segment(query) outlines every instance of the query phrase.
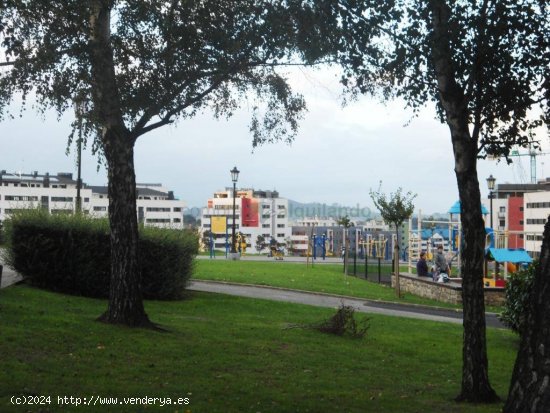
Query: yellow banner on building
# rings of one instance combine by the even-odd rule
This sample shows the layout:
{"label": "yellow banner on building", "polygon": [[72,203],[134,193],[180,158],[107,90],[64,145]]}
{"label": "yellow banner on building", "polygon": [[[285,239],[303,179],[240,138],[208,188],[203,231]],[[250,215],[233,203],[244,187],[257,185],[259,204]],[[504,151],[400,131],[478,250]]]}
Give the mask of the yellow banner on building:
{"label": "yellow banner on building", "polygon": [[227,224],[227,220],[226,216],[217,216],[219,217],[212,216],[211,219],[211,232],[217,234],[225,234],[226,232]]}

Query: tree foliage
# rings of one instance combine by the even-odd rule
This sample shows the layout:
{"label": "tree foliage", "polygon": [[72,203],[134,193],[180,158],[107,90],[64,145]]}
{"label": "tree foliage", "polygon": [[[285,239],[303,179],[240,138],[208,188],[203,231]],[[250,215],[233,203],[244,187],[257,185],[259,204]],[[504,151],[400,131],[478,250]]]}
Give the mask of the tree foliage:
{"label": "tree foliage", "polygon": [[267,244],[264,236],[262,235],[258,235],[256,240],[255,243],[255,248],[258,253],[259,253],[264,249],[266,248],[268,244]]}
{"label": "tree foliage", "polygon": [[[400,98],[416,112],[428,104],[435,104],[437,117],[449,127],[455,162],[455,170],[462,209],[461,217],[464,245],[461,264],[464,332],[462,388],[457,401],[491,402],[499,399],[489,383],[484,311],[484,296],[482,283],[484,235],[479,184],[477,176],[477,158],[489,155],[508,157],[514,145],[537,147],[534,132],[544,123],[548,124],[550,111],[548,107],[550,54],[550,3],[543,0],[398,0],[383,2],[368,0],[361,2],[363,9],[358,15],[352,9],[344,23],[347,27],[346,48],[340,55],[346,69],[342,81],[353,94],[370,93],[386,99]],[[535,112],[540,107],[541,117]]]}
{"label": "tree foliage", "polygon": [[528,311],[534,280],[536,269],[536,263],[532,263],[528,268],[512,274],[508,279],[506,287],[506,297],[502,313],[498,316],[501,321],[518,334],[522,334],[526,333]]}
{"label": "tree foliage", "polygon": [[111,229],[111,287],[108,310],[100,320],[134,326],[146,326],[150,324],[143,307],[139,287],[138,238],[133,150],[136,141],[140,136],[165,125],[190,118],[208,109],[217,117],[229,117],[246,100],[253,111],[250,125],[253,146],[279,140],[290,142],[296,134],[298,123],[305,109],[304,98],[292,91],[286,78],[276,68],[293,64],[312,64],[334,50],[340,36],[339,10],[331,0],[325,4],[310,0],[288,0],[283,2],[272,0],[188,0],[184,1],[106,0],[77,1],[5,0],[0,10],[0,48],[7,61],[0,62],[0,112],[4,112],[14,95],[22,95],[24,104],[31,94],[39,110],[55,109],[60,116],[76,101],[83,102],[73,127],[82,125],[84,140],[93,137],[93,151],[103,153],[107,166],[109,185],[109,217]]}
{"label": "tree foliage", "polygon": [[353,226],[354,226],[354,224],[350,219],[348,215],[344,215],[346,216],[339,217],[336,222],[337,222],[337,225],[341,226],[347,229]]}
{"label": "tree foliage", "polygon": [[[471,139],[477,143],[479,156],[495,155],[507,157],[514,145],[526,146],[530,143],[537,144],[533,136],[534,131],[550,119],[548,99],[550,95],[550,4],[543,0],[458,0],[454,1],[436,0],[411,1],[401,0],[382,2],[368,0],[363,3],[363,13],[350,22],[349,43],[343,58],[346,70],[342,81],[352,93],[369,93],[386,98],[400,98],[416,112],[429,103],[436,105],[438,118],[445,123],[448,119],[438,78],[437,63],[443,56],[441,40],[447,45],[452,60],[450,70],[455,85],[444,93],[457,95],[471,130]],[[434,27],[434,14],[447,19],[443,40]],[[541,116],[536,116],[537,107],[541,108]]]}
{"label": "tree foliage", "polygon": [[400,187],[394,192],[387,195],[381,191],[381,187],[376,191],[370,190],[370,195],[376,208],[378,209],[385,222],[394,225],[397,232],[404,221],[412,215],[414,211],[414,204],[413,202],[417,195],[412,193],[411,191],[404,193],[402,188]]}
{"label": "tree foliage", "polygon": [[297,131],[298,121],[306,108],[302,95],[293,93],[286,79],[275,68],[289,64],[313,63],[333,46],[324,38],[334,38],[336,8],[321,8],[313,1],[290,0],[286,2],[247,0],[237,2],[226,0],[185,1],[82,1],[6,0],[0,14],[1,45],[7,58],[0,80],[0,109],[5,109],[12,96],[20,93],[25,100],[32,92],[42,110],[53,108],[60,114],[69,109],[78,93],[88,97],[89,108],[85,113],[88,135],[93,134],[100,121],[102,109],[91,99],[94,83],[89,39],[93,31],[91,17],[93,2],[105,6],[111,14],[109,39],[117,85],[117,98],[125,124],[134,139],[158,127],[191,117],[208,108],[216,117],[229,116],[247,99],[253,112],[250,126],[253,136],[253,145],[276,140],[290,141]]}

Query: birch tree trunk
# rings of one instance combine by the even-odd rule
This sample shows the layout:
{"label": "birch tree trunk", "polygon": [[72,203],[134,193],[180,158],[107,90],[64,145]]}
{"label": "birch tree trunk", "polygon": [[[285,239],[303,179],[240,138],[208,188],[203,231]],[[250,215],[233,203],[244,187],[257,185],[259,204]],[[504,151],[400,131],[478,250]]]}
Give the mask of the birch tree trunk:
{"label": "birch tree trunk", "polygon": [[535,276],[528,315],[526,332],[522,336],[510,386],[508,397],[503,412],[508,413],[545,413],[550,411],[550,219],[545,226],[540,259]]}
{"label": "birch tree trunk", "polygon": [[467,103],[464,93],[454,78],[453,62],[447,29],[449,24],[450,10],[444,0],[430,0],[434,36],[433,59],[441,103],[445,111],[447,123],[451,133],[455,164],[455,171],[461,204],[461,221],[463,232],[463,244],[461,270],[462,274],[463,324],[464,329],[463,342],[463,361],[461,391],[456,401],[483,402],[492,402],[499,399],[489,383],[488,372],[484,295],[482,278],[483,274],[484,228],[481,213],[481,200],[477,175],[477,140],[471,136],[468,126],[469,121]]}
{"label": "birch tree trunk", "polygon": [[136,206],[136,195],[133,150],[135,142],[124,123],[117,86],[114,65],[113,53],[110,42],[110,15],[112,2],[107,0],[90,1],[90,42],[94,107],[98,108],[102,144],[108,167],[108,187],[111,254],[111,279],[108,309],[99,319],[109,323],[128,325],[134,327],[151,325],[144,310],[141,292],[138,256],[138,232]]}

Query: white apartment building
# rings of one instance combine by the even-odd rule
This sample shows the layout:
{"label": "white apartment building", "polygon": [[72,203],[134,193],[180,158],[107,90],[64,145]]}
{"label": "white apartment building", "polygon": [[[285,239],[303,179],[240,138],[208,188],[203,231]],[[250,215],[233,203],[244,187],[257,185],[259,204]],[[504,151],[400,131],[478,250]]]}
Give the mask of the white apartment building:
{"label": "white apartment building", "polygon": [[[516,184],[506,183],[498,185],[494,192],[495,196],[492,201],[492,214],[493,228],[497,233],[497,243],[499,247],[512,248],[523,248],[534,258],[538,257],[541,249],[544,226],[550,214],[550,178],[540,180],[534,184]],[[489,210],[491,205],[491,199],[483,199],[483,203]],[[490,226],[490,213],[486,218],[486,227]]]}
{"label": "white apartment building", "polygon": [[320,227],[328,227],[337,226],[337,220],[332,217],[321,217],[316,216],[312,217],[304,217],[296,220],[295,224],[293,225],[305,227],[313,227],[311,226]]}
{"label": "white apartment building", "polygon": [[[59,173],[55,175],[45,174],[40,176],[37,171],[31,174],[11,173],[1,170],[0,175],[0,221],[4,220],[13,212],[17,210],[41,207],[53,214],[60,213],[72,213],[76,210],[77,187],[77,181],[72,179],[72,173]],[[185,202],[174,199],[173,193],[167,190],[159,184],[137,184],[138,200],[137,198],[138,220],[146,225],[179,229],[183,229],[183,212],[186,206]],[[109,203],[106,186],[90,186],[83,184],[81,191],[82,212],[97,217],[107,217]]]}
{"label": "white apartment building", "polygon": [[[267,191],[248,189],[237,189],[235,196],[235,231],[243,233],[246,239],[247,249],[255,251],[256,241],[259,234],[264,237],[267,244],[274,240],[278,243],[285,243],[291,234],[291,227],[288,220],[288,199],[280,198],[278,191]],[[233,188],[227,188],[222,191],[215,192],[201,212],[201,231],[213,231],[212,217],[219,217],[226,221],[227,234],[231,237],[233,221]],[[226,246],[226,233],[214,233],[214,249],[225,250]]]}
{"label": "white apartment building", "polygon": [[536,256],[539,254],[542,246],[542,240],[544,227],[550,215],[550,191],[542,191],[538,192],[529,192],[524,194],[524,225],[525,237],[524,241],[526,250]]}

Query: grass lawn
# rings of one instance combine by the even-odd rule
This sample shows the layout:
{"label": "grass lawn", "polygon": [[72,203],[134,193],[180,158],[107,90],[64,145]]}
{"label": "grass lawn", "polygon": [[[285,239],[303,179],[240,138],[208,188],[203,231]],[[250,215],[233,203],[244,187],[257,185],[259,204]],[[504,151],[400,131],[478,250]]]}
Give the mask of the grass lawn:
{"label": "grass lawn", "polygon": [[[350,296],[374,300],[393,301],[453,308],[462,308],[459,306],[419,297],[405,292],[402,299],[398,300],[395,294],[395,290],[387,286],[367,281],[357,277],[343,275],[342,266],[334,264],[318,264],[313,267],[298,263],[245,261],[234,261],[222,259],[214,260],[196,260],[193,278],[200,280],[211,280],[271,286]],[[372,271],[374,274],[374,265]]]}
{"label": "grass lawn", "polygon": [[[138,330],[106,325],[93,321],[106,307],[106,301],[61,295],[23,286],[15,286],[0,291],[0,412],[134,412],[153,411],[176,412],[277,412],[423,412],[499,412],[502,404],[484,405],[457,404],[451,399],[458,394],[460,385],[462,328],[458,325],[372,315],[367,337],[360,340],[333,336],[306,329],[286,329],[288,323],[313,323],[328,318],[335,310],[298,305],[202,293],[180,302],[146,302],[146,309],[151,319],[166,328],[169,332]],[[518,342],[517,337],[507,330],[487,329],[491,380],[498,394],[505,398]],[[91,399],[97,397],[130,397],[189,398],[189,404],[182,406],[138,406],[59,406],[57,396],[69,396]],[[14,395],[51,396],[51,404],[16,406],[9,404]]]}

